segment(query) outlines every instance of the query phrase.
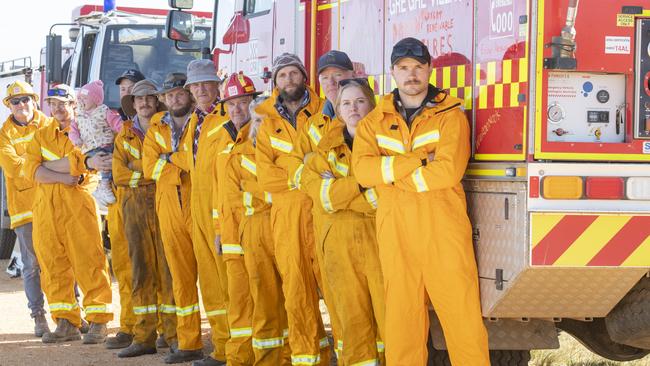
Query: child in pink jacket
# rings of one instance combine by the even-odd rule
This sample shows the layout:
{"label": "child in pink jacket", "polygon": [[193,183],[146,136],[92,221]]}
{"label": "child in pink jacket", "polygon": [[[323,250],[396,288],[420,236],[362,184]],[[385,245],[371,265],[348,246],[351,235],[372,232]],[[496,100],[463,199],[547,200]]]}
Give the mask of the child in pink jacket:
{"label": "child in pink jacket", "polygon": [[[76,119],[72,122],[69,137],[73,143],[81,148],[82,152],[88,156],[93,156],[99,153],[111,154],[113,152],[115,135],[122,129],[122,121],[118,113],[111,110],[104,103],[103,81],[97,80],[84,85],[78,92],[78,106]],[[112,175],[111,171],[100,172],[101,181],[94,195],[103,206],[115,203],[116,199],[111,188]]]}

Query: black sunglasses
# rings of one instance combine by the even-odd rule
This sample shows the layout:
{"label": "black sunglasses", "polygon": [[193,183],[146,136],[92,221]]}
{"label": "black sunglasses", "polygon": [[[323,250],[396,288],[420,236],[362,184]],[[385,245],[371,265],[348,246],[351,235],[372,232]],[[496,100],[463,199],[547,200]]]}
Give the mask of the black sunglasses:
{"label": "black sunglasses", "polygon": [[414,45],[401,45],[399,46],[395,46],[392,51],[392,56],[395,57],[413,56],[418,57],[425,57],[425,52],[424,48]]}
{"label": "black sunglasses", "polygon": [[28,104],[31,99],[32,98],[28,96],[24,96],[22,97],[18,97],[10,99],[9,103],[15,106],[20,105],[18,104],[23,103]]}
{"label": "black sunglasses", "polygon": [[179,87],[184,87],[186,80],[176,80],[172,81],[167,81],[163,83],[163,89],[166,90]]}
{"label": "black sunglasses", "polygon": [[59,96],[64,97],[68,97],[69,95],[68,91],[67,91],[63,89],[53,88],[54,89],[50,89],[47,91],[47,95],[50,97]]}
{"label": "black sunglasses", "polygon": [[344,79],[339,81],[339,86],[342,87],[351,83],[351,82],[355,82],[362,85],[362,86],[366,86],[370,88],[370,86],[368,80],[365,78],[352,78],[350,79]]}

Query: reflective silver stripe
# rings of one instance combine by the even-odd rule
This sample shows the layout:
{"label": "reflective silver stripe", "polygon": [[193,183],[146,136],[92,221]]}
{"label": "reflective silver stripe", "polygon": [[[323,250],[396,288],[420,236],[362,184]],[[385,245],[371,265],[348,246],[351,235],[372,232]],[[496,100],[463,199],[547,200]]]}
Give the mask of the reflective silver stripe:
{"label": "reflective silver stripe", "polygon": [[48,161],[52,161],[56,160],[61,159],[60,157],[44,147],[41,146],[41,153],[42,157],[46,159]]}
{"label": "reflective silver stripe", "polygon": [[246,327],[242,328],[231,328],[230,330],[230,334],[231,338],[242,337],[248,337],[252,336],[253,331],[252,327]]}
{"label": "reflective silver stripe", "polygon": [[413,140],[413,144],[412,149],[413,151],[418,148],[434,142],[438,142],[440,137],[439,130],[433,130],[426,133],[422,134],[418,136]]}
{"label": "reflective silver stripe", "polygon": [[210,316],[225,315],[227,314],[227,311],[224,309],[218,309],[216,310],[210,311],[206,311],[206,316]]}
{"label": "reflective silver stripe", "polygon": [[176,314],[177,311],[176,306],[167,304],[161,304],[159,309],[161,313],[170,314]]}
{"label": "reflective silver stripe", "polygon": [[284,329],[283,330],[283,338],[288,338],[289,332],[288,328]]}
{"label": "reflective silver stripe", "polygon": [[221,245],[223,254],[242,254],[243,256],[244,252],[242,246],[238,244],[223,244]]}
{"label": "reflective silver stripe", "polygon": [[158,144],[165,149],[167,149],[167,148],[164,137],[158,132],[155,132],[155,139]]}
{"label": "reflective silver stripe", "polygon": [[219,218],[219,214],[217,209],[213,209],[212,212],[212,217],[213,219],[217,219]]}
{"label": "reflective silver stripe", "polygon": [[105,313],[109,313],[110,311],[110,306],[105,304],[106,305],[90,305],[85,307],[85,313],[88,314]]}
{"label": "reflective silver stripe", "polygon": [[156,304],[152,304],[150,305],[138,306],[134,306],[133,309],[134,314],[139,315],[148,314],[152,314],[157,313],[157,309],[158,309]]}
{"label": "reflective silver stripe", "polygon": [[252,216],[255,212],[254,208],[252,204],[253,199],[253,195],[249,192],[242,192],[243,196],[243,204],[245,208],[245,216]]}
{"label": "reflective silver stripe", "polygon": [[154,167],[152,178],[155,182],[159,180],[162,173],[164,167],[167,162],[165,160],[159,159],[158,159]]}
{"label": "reflective silver stripe", "polygon": [[308,130],[308,134],[316,146],[317,145],[318,145],[322,137],[321,133],[320,133],[316,127],[312,124],[309,128]]}
{"label": "reflective silver stripe", "polygon": [[373,188],[369,188],[364,192],[364,196],[367,201],[372,207],[376,209],[378,207],[377,203],[377,199],[376,190]]}
{"label": "reflective silver stripe", "polygon": [[377,343],[377,348],[378,352],[382,353],[383,352],[385,351],[385,347],[384,342],[380,341],[375,342]]}
{"label": "reflective silver stripe", "polygon": [[348,165],[338,161],[336,155],[333,151],[329,151],[327,159],[330,164],[330,166],[340,174],[343,176],[348,176],[349,171],[349,167]]}
{"label": "reflective silver stripe", "polygon": [[342,351],[343,349],[343,342],[342,340],[338,340],[337,343],[337,347],[335,348],[339,351]]}
{"label": "reflective silver stripe", "polygon": [[139,159],[140,159],[140,151],[125,141],[123,141],[123,145],[124,149],[130,153],[136,160]]}
{"label": "reflective silver stripe", "polygon": [[256,338],[252,338],[252,344],[253,348],[260,349],[265,349],[278,348],[284,346],[284,341],[282,337],[278,337],[276,338],[268,338],[264,339]]}
{"label": "reflective silver stripe", "polygon": [[349,365],[352,366],[379,366],[380,364],[378,359],[372,359],[364,361],[363,361]]}
{"label": "reflective silver stripe", "polygon": [[406,151],[404,146],[402,142],[396,139],[383,135],[376,134],[376,137],[378,145],[383,148],[403,155]]}
{"label": "reflective silver stripe", "polygon": [[223,127],[228,121],[224,121],[219,125],[210,130],[207,134],[208,137],[212,136],[214,134],[219,131],[219,129]]}
{"label": "reflective silver stripe", "polygon": [[322,206],[327,212],[331,213],[335,211],[332,205],[330,197],[330,191],[331,185],[335,179],[329,178],[325,178],[327,179],[322,179],[321,183],[320,192],[320,198]]}
{"label": "reflective silver stripe", "polygon": [[49,308],[51,312],[62,311],[70,311],[78,307],[76,303],[49,303]]}
{"label": "reflective silver stripe", "polygon": [[225,149],[218,154],[229,154],[232,150],[234,147],[234,143],[228,143]]}
{"label": "reflective silver stripe", "polygon": [[27,142],[31,142],[33,138],[34,134],[34,132],[31,132],[31,133],[22,137],[14,139],[11,140],[11,144],[14,145],[21,143]]}
{"label": "reflective silver stripe", "polygon": [[257,176],[256,169],[256,163],[242,155],[241,166],[254,175]]}
{"label": "reflective silver stripe", "polygon": [[285,141],[281,139],[270,136],[271,147],[282,152],[287,153],[291,153],[293,147],[292,143]]}
{"label": "reflective silver stripe", "polygon": [[325,338],[320,339],[319,344],[321,349],[326,348],[330,346],[329,341],[327,337],[323,337]]}
{"label": "reflective silver stripe", "polygon": [[316,365],[320,364],[320,355],[297,355],[293,356],[292,354],[291,359],[292,365],[305,365],[307,366],[312,365]]}
{"label": "reflective silver stripe", "polygon": [[272,204],[272,194],[268,192],[265,191],[264,193],[265,201],[266,203],[271,204]]}
{"label": "reflective silver stripe", "polygon": [[304,164],[300,164],[298,168],[296,170],[294,174],[294,178],[293,183],[299,190],[301,186],[301,178],[304,167]]}
{"label": "reflective silver stripe", "polygon": [[27,211],[21,213],[10,216],[10,222],[12,225],[28,218],[32,218],[34,216],[33,215],[32,211]]}
{"label": "reflective silver stripe", "polygon": [[393,169],[394,157],[392,156],[383,156],[381,159],[382,178],[384,183],[387,184],[393,183],[395,179],[394,176],[394,167]]}
{"label": "reflective silver stripe", "polygon": [[176,315],[179,316],[187,316],[196,313],[200,312],[200,308],[198,303],[194,304],[193,304],[186,307],[176,307]]}
{"label": "reflective silver stripe", "polygon": [[130,187],[135,188],[138,186],[139,179],[141,178],[142,174],[141,172],[137,171],[133,171],[133,172],[130,179],[129,184]]}
{"label": "reflective silver stripe", "polygon": [[429,190],[428,186],[423,176],[422,169],[425,167],[418,167],[412,174],[412,179],[416,187],[417,192],[424,192]]}

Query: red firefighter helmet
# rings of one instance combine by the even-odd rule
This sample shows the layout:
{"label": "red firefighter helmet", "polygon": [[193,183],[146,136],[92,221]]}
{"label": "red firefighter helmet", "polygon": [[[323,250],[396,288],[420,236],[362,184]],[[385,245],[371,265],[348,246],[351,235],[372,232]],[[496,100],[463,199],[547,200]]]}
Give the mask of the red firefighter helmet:
{"label": "red firefighter helmet", "polygon": [[224,96],[221,102],[225,102],[232,99],[245,96],[253,96],[253,97],[262,93],[256,91],[253,81],[248,77],[242,74],[233,74],[227,79],[224,91]]}

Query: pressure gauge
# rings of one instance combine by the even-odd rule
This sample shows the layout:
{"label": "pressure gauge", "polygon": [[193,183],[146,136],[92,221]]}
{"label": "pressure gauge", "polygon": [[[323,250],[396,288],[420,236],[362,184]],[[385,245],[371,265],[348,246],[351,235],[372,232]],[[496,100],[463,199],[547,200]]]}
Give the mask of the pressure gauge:
{"label": "pressure gauge", "polygon": [[553,102],[548,108],[548,115],[547,117],[549,122],[555,124],[561,122],[565,117],[565,112],[563,108],[557,102]]}

